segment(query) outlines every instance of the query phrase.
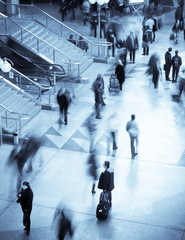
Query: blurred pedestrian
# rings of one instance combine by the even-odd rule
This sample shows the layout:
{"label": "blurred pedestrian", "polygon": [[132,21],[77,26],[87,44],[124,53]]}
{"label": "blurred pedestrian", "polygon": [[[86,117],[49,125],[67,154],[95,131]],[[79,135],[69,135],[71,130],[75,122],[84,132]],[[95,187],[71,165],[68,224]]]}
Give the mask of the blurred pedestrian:
{"label": "blurred pedestrian", "polygon": [[169,77],[170,72],[172,63],[172,58],[171,54],[172,48],[171,47],[167,49],[169,50],[165,53],[165,68],[164,66],[165,73],[165,77],[167,81],[171,81]]}
{"label": "blurred pedestrian", "polygon": [[153,19],[154,18],[150,18],[150,17],[146,20],[145,25],[147,27],[148,39],[151,44],[153,41],[153,37],[152,36],[153,30],[155,23]]}
{"label": "blurred pedestrian", "polygon": [[106,38],[106,26],[108,22],[106,15],[105,9],[101,11],[100,22],[100,38]]}
{"label": "blurred pedestrian", "polygon": [[161,72],[160,62],[160,58],[158,54],[154,53],[155,54],[152,54],[149,60],[148,65],[148,69],[147,67],[146,74],[148,75],[152,75],[152,81],[154,85],[154,88],[157,89],[158,87],[158,83],[162,73]]}
{"label": "blurred pedestrian", "polygon": [[107,38],[107,42],[109,42],[113,45],[109,46],[108,47],[108,56],[110,56],[110,53],[109,53],[112,48],[112,57],[116,56],[115,55],[115,38],[113,32],[113,31],[110,27],[107,32],[107,36],[106,34]]}
{"label": "blurred pedestrian", "polygon": [[129,134],[130,138],[131,154],[131,159],[134,159],[138,154],[138,143],[139,129],[136,121],[135,120],[135,114],[132,114],[131,116],[131,120],[127,122],[126,126],[126,130]]}
{"label": "blurred pedestrian", "polygon": [[22,209],[23,215],[23,225],[25,226],[24,230],[25,230],[27,235],[29,235],[30,231],[31,222],[30,218],[32,209],[33,195],[32,189],[31,188],[28,181],[24,181],[22,185],[22,187],[21,191],[17,194],[18,200],[17,198],[17,203],[20,203]]}
{"label": "blurred pedestrian", "polygon": [[175,54],[172,58],[172,67],[173,65],[172,74],[172,81],[173,83],[177,81],[179,71],[180,67],[182,64],[182,60],[180,56],[178,54],[178,50],[175,50]]}
{"label": "blurred pedestrian", "polygon": [[95,143],[95,139],[97,132],[97,124],[95,120],[94,115],[92,112],[91,115],[87,118],[86,123],[87,128],[89,135],[90,141],[90,145],[89,152],[92,153],[93,153],[95,149],[94,147]]}
{"label": "blurred pedestrian", "polygon": [[112,194],[111,192],[114,188],[114,171],[111,167],[110,169],[110,162],[105,160],[103,165],[105,169],[105,171],[101,173],[100,178],[99,176],[98,188],[103,190],[104,191],[108,192],[109,196],[109,204],[111,208],[112,206]]}
{"label": "blurred pedestrian", "polygon": [[70,238],[72,238],[74,234],[74,230],[72,225],[72,221],[70,216],[67,212],[67,211],[63,205],[63,207],[59,206],[56,210],[54,214],[54,216],[53,221],[57,223],[57,239],[60,240],[64,240],[65,238],[70,236]]}
{"label": "blurred pedestrian", "polygon": [[147,27],[145,26],[143,30],[142,43],[143,50],[143,54],[141,55],[148,55],[149,53],[149,40],[148,36]]}
{"label": "blurred pedestrian", "polygon": [[86,25],[88,21],[90,8],[90,4],[88,0],[84,0],[83,4],[82,4],[83,18],[84,25]]}
{"label": "blurred pedestrian", "polygon": [[118,117],[116,113],[114,113],[108,118],[107,125],[107,129],[109,134],[108,138],[107,151],[108,156],[110,153],[110,147],[112,144],[112,156],[115,156],[116,150],[118,149],[117,142],[117,133],[119,129],[120,125],[120,123],[118,119]]}
{"label": "blurred pedestrian", "polygon": [[[66,126],[68,123],[68,116],[67,118],[68,112],[68,108],[70,104],[71,100],[70,100],[68,95],[65,93],[68,93],[68,90],[64,89],[60,89],[58,92],[57,97],[57,101],[59,105],[60,111],[60,116],[58,122],[59,124],[63,124],[63,122]],[[64,118],[64,123],[63,120],[63,116]]]}
{"label": "blurred pedestrian", "polygon": [[92,177],[93,181],[91,193],[94,194],[96,193],[95,189],[96,183],[98,177],[97,172],[98,166],[97,161],[96,150],[95,150],[89,155],[88,162],[88,172],[91,177]]}
{"label": "blurred pedestrian", "polygon": [[64,21],[66,17],[67,9],[67,1],[65,0],[60,0],[60,7],[61,17],[62,21]]}
{"label": "blurred pedestrian", "polygon": [[126,44],[127,49],[130,53],[130,63],[135,63],[135,55],[137,48],[138,50],[139,45],[137,36],[132,32],[134,31],[130,31],[130,35],[127,37]]}
{"label": "blurred pedestrian", "polygon": [[94,10],[91,15],[90,24],[91,22],[90,32],[90,36],[92,36],[93,35],[96,39],[97,33],[98,18],[97,14]]}
{"label": "blurred pedestrian", "polygon": [[80,36],[78,42],[77,46],[83,50],[87,52],[87,51],[89,48],[88,43],[84,40],[82,36]]}
{"label": "blurred pedestrian", "polygon": [[125,81],[125,72],[124,67],[121,60],[119,58],[118,63],[115,69],[115,74],[119,82],[120,88],[121,92],[122,90],[122,85]]}
{"label": "blurred pedestrian", "polygon": [[92,89],[95,93],[95,90],[96,84],[100,82],[102,87],[101,86],[102,94],[102,106],[105,106],[106,105],[104,101],[105,95],[105,91],[104,93],[105,88],[104,79],[102,75],[103,74],[98,74],[96,79],[95,80],[92,85]]}

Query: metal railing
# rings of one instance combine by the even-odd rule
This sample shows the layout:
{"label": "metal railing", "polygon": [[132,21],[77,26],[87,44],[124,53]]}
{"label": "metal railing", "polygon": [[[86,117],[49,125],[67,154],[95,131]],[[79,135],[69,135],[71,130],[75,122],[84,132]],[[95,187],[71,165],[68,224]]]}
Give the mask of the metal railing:
{"label": "metal railing", "polygon": [[[64,68],[69,75],[74,75],[79,77],[80,75],[80,62],[77,61],[63,52],[47,42],[31,32],[25,28],[9,18],[5,15],[1,13],[0,14],[0,21],[1,27],[0,34],[13,36],[14,32],[20,31],[20,33],[18,37],[17,38],[21,43],[26,45],[28,45],[24,43],[29,39],[32,42],[33,46],[32,50],[34,49],[35,51],[49,62],[51,62],[51,64],[57,64],[56,60],[59,59],[64,64]],[[46,56],[46,52],[48,52],[48,59]]]}
{"label": "metal railing", "polygon": [[4,126],[7,132],[19,133],[21,136],[22,126],[22,120],[26,120],[30,119],[30,116],[27,114],[25,114],[17,112],[12,111],[6,107],[4,105],[0,104],[0,139],[1,145],[2,143],[2,134],[3,134],[2,130]]}
{"label": "metal railing", "polygon": [[79,37],[83,37],[84,40],[88,43],[89,47],[88,51],[86,52],[89,54],[93,57],[106,58],[108,57],[108,50],[107,52],[108,47],[112,46],[112,43],[103,41],[100,39],[97,41],[92,41],[86,37],[82,35],[65,24],[41,9],[32,4],[31,5],[21,4],[15,6],[15,4],[8,4],[7,2],[6,6],[10,8],[14,8],[14,14],[12,14],[12,18],[29,20],[33,21],[36,20],[45,26],[56,34],[67,39],[68,39],[70,34],[74,34],[74,38],[78,43]]}
{"label": "metal railing", "polygon": [[[51,105],[51,91],[52,87],[50,86],[43,86],[32,80],[14,68],[13,67],[9,73],[3,73],[2,72],[3,76],[0,76],[1,81],[2,80],[9,85],[14,88],[18,91],[32,99],[34,101],[41,105],[42,103],[42,105],[46,104],[47,105]],[[44,103],[42,100],[42,93],[47,91],[48,95],[47,102]]]}

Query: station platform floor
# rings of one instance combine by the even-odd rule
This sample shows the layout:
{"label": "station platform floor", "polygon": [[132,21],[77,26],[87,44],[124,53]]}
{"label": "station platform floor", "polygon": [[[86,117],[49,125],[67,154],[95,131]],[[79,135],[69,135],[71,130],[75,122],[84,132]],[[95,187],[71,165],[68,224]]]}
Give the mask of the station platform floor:
{"label": "station platform floor", "polygon": [[[43,144],[33,161],[33,172],[26,174],[26,165],[23,179],[29,181],[34,194],[33,207],[31,217],[31,229],[29,237],[25,233],[22,224],[22,214],[20,205],[16,203],[16,178],[12,169],[6,167],[6,161],[13,146],[9,144],[0,145],[0,240],[22,240],[26,239],[43,240],[56,240],[56,232],[53,224],[53,216],[58,204],[62,201],[66,207],[67,211],[72,217],[75,233],[73,239],[78,240],[174,240],[185,240],[185,127],[184,108],[171,100],[171,93],[175,91],[175,84],[164,80],[164,70],[158,91],[153,88],[149,78],[145,74],[147,62],[152,53],[157,52],[161,58],[161,68],[164,63],[164,55],[168,48],[172,47],[172,56],[177,48],[183,62],[185,58],[184,44],[182,32],[179,37],[179,42],[176,46],[169,38],[173,20],[174,12],[169,12],[164,15],[163,26],[156,34],[156,41],[150,45],[150,52],[149,56],[143,56],[141,46],[137,52],[135,64],[127,64],[126,71],[126,80],[123,86],[123,90],[118,94],[109,94],[107,86],[109,82],[110,74],[114,72],[116,59],[112,59],[108,64],[96,63],[82,74],[88,78],[88,82],[66,85],[74,91],[75,97],[69,109],[69,125],[60,127],[58,122],[59,113],[57,109],[53,111],[43,110],[24,128],[24,134],[33,134],[42,140]],[[89,156],[89,137],[84,123],[86,119],[93,110],[94,104],[94,97],[90,87],[99,72],[103,75],[105,82],[105,101],[106,105],[102,110],[102,120],[96,119],[98,130],[96,141],[97,156],[99,167],[99,175],[103,169],[103,161],[108,160],[114,170],[115,180],[115,188],[112,193],[112,208],[109,213],[108,219],[104,221],[98,221],[95,213],[101,191],[96,188],[96,194],[91,194],[92,179],[87,173],[87,160]],[[139,153],[137,158],[132,161],[130,151],[130,140],[125,128],[127,122],[134,112],[140,129],[139,140]],[[117,139],[118,148],[115,157],[111,154],[107,155],[107,140],[109,133],[107,129],[108,119],[112,113],[116,113],[120,124]],[[129,29],[137,24],[140,32],[141,26],[137,16],[130,16],[126,18],[120,18]],[[87,27],[82,24],[81,31],[86,31]]]}

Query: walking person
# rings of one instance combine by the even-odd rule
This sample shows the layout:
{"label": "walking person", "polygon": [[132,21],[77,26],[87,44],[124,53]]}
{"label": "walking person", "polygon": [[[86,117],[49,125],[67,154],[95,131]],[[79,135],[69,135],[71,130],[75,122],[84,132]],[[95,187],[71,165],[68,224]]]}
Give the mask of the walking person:
{"label": "walking person", "polygon": [[136,51],[138,48],[139,47],[138,40],[137,36],[131,31],[129,36],[127,37],[126,44],[127,49],[130,53],[130,63],[135,63],[135,55]]}
{"label": "walking person", "polygon": [[105,169],[105,171],[101,173],[100,178],[99,176],[98,188],[104,190],[102,191],[108,192],[109,198],[109,206],[112,207],[112,193],[111,193],[114,188],[114,171],[111,167],[110,169],[110,162],[105,160],[103,165]]}
{"label": "walking person", "polygon": [[88,44],[84,39],[82,36],[80,36],[78,42],[77,46],[86,52],[87,52],[87,51],[89,48]]}
{"label": "walking person", "polygon": [[82,4],[83,18],[83,19],[84,24],[85,26],[88,21],[90,8],[90,4],[88,0],[84,0],[83,4]]}
{"label": "walking person", "polygon": [[92,177],[93,181],[91,193],[94,194],[96,193],[95,189],[96,183],[98,177],[97,172],[98,167],[97,163],[96,150],[94,150],[90,155],[88,159],[88,166],[89,164],[88,169],[89,175]]}
{"label": "walking person", "polygon": [[172,48],[171,47],[167,49],[169,50],[165,53],[165,77],[167,81],[171,81],[169,78],[169,76],[171,68],[172,62],[172,58],[171,54]]}
{"label": "walking person", "polygon": [[126,130],[129,134],[130,138],[131,154],[131,159],[134,159],[138,154],[138,141],[139,129],[136,121],[135,120],[135,116],[136,118],[135,114],[132,114],[131,116],[131,120],[127,122],[126,126]]}
{"label": "walking person", "polygon": [[112,146],[112,156],[115,157],[117,149],[118,149],[117,142],[117,135],[120,125],[120,123],[118,119],[118,115],[115,113],[114,113],[108,118],[107,125],[107,130],[109,134],[108,138],[107,147],[107,152],[108,156],[110,153],[110,149]]}
{"label": "walking person", "polygon": [[143,54],[141,55],[148,55],[149,53],[149,39],[146,25],[143,30],[143,34],[142,39],[143,40],[142,44],[143,50]]}
{"label": "walking person", "polygon": [[173,66],[172,71],[172,81],[173,83],[177,81],[179,71],[180,67],[182,64],[182,60],[180,56],[178,54],[178,50],[175,50],[175,54],[172,58],[172,68]]}
{"label": "walking person", "polygon": [[92,153],[93,153],[95,149],[94,147],[95,143],[95,139],[97,132],[97,124],[95,120],[94,115],[92,112],[91,115],[87,118],[86,123],[87,128],[89,135],[90,141],[90,145],[89,152]]}
{"label": "walking person", "polygon": [[[68,108],[71,102],[71,100],[69,98],[68,90],[66,89],[60,89],[58,92],[57,97],[57,101],[59,105],[60,111],[60,116],[58,122],[59,124],[63,124],[63,122],[66,126],[68,123],[68,116],[67,118],[68,112]],[[64,118],[64,123],[63,120],[63,116]]]}
{"label": "walking person", "polygon": [[115,55],[115,45],[114,41],[115,43],[114,36],[112,29],[110,29],[112,28],[108,29],[106,36],[107,38],[107,42],[109,42],[113,44],[110,46],[108,46],[108,55],[110,58],[110,54],[109,53],[112,48],[112,57],[116,56]]}
{"label": "walking person", "polygon": [[156,89],[158,88],[158,84],[160,77],[162,73],[161,72],[160,62],[160,58],[158,54],[154,53],[155,54],[152,54],[150,58],[148,63],[148,67],[146,71],[146,74],[151,75],[152,75],[152,81],[154,85],[155,90]]}
{"label": "walking person", "polygon": [[70,216],[68,212],[66,211],[64,205],[63,207],[59,206],[56,210],[54,214],[53,221],[57,223],[57,239],[59,240],[63,240],[70,236],[70,238],[71,240],[74,234],[74,229],[72,225],[72,221]]}
{"label": "walking person", "polygon": [[21,191],[17,194],[18,200],[17,198],[17,203],[20,203],[22,209],[23,215],[23,225],[25,226],[24,230],[25,230],[27,235],[29,235],[30,231],[31,222],[30,218],[32,209],[33,195],[32,189],[31,188],[28,181],[24,181],[22,185],[22,187]]}
{"label": "walking person", "polygon": [[115,69],[115,74],[119,82],[120,88],[121,92],[122,90],[122,85],[125,81],[125,72],[124,67],[121,60],[119,58],[118,63]]}
{"label": "walking person", "polygon": [[60,0],[60,7],[61,17],[62,21],[64,21],[66,17],[67,8],[67,4],[66,0]]}

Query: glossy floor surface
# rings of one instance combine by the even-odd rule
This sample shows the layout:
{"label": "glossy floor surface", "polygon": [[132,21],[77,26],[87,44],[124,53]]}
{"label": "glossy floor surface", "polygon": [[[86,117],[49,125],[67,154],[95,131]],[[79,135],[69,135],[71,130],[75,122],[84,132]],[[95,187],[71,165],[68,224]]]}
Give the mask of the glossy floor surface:
{"label": "glossy floor surface", "polygon": [[[45,143],[33,160],[33,173],[27,174],[24,170],[24,179],[29,181],[34,193],[33,208],[31,218],[31,231],[29,236],[25,235],[22,224],[22,214],[20,205],[16,203],[16,193],[15,189],[16,179],[12,169],[5,166],[7,158],[13,146],[4,143],[0,148],[0,240],[19,240],[23,239],[46,240],[56,239],[56,231],[52,223],[55,210],[60,201],[64,202],[68,211],[71,215],[75,232],[73,239],[80,240],[108,239],[113,240],[185,240],[185,150],[185,131],[184,108],[171,100],[171,93],[175,91],[175,84],[165,81],[163,72],[163,79],[157,92],[153,87],[145,73],[149,56],[142,56],[141,46],[136,55],[136,63],[126,65],[126,80],[123,86],[123,91],[118,94],[108,94],[108,87],[110,75],[115,69],[114,58],[107,64],[95,63],[82,75],[88,78],[88,83],[79,83],[66,85],[72,88],[76,97],[69,110],[69,125],[60,127],[57,122],[59,114],[58,110],[52,111],[44,110],[32,120],[24,130],[24,135],[32,133],[39,137]],[[101,222],[96,219],[95,213],[101,191],[96,188],[96,194],[91,194],[92,179],[87,173],[87,160],[89,156],[89,137],[84,123],[87,117],[93,111],[94,103],[94,98],[91,86],[98,73],[103,74],[105,82],[105,101],[106,105],[102,110],[102,120],[97,120],[98,132],[96,139],[97,156],[99,167],[98,172],[103,171],[103,160],[109,160],[115,173],[115,188],[112,193],[113,198],[109,218]],[[164,55],[170,45],[174,50],[179,49],[179,54],[184,61],[184,40],[181,32],[178,45],[174,45],[169,39],[174,12],[164,15],[164,25],[156,34],[156,41],[150,45],[150,55],[156,51],[161,57],[161,67],[164,63]],[[139,154],[135,160],[131,160],[129,137],[125,129],[126,124],[133,112],[140,128],[139,143]],[[107,140],[109,133],[107,129],[108,119],[112,113],[116,114],[120,123],[117,139],[118,148],[115,156],[107,155]],[[130,16],[125,23],[129,29],[134,23],[141,27],[138,17]],[[81,23],[81,31],[85,32],[87,27]]]}

